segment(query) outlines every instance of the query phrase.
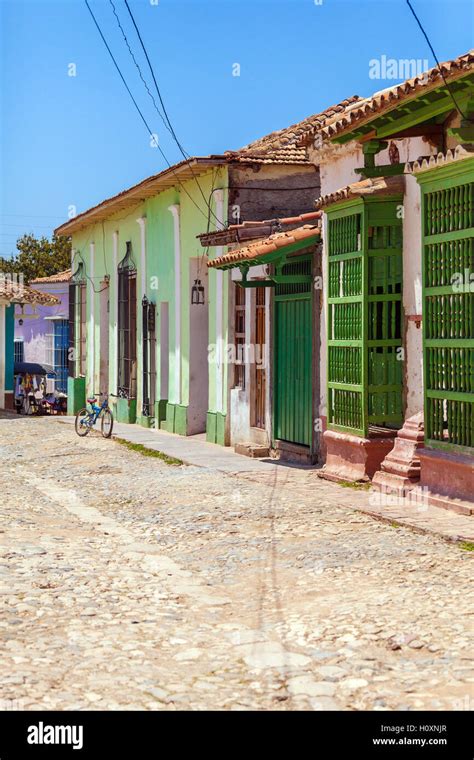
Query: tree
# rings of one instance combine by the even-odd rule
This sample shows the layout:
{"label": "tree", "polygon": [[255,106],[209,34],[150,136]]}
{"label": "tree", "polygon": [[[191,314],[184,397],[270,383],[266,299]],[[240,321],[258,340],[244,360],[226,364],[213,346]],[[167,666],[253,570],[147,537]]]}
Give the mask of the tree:
{"label": "tree", "polygon": [[25,284],[36,278],[50,276],[59,272],[69,269],[71,265],[71,238],[53,235],[51,242],[45,237],[37,238],[31,234],[26,234],[17,240],[18,253],[10,259],[0,258],[0,272],[7,274],[23,274]]}

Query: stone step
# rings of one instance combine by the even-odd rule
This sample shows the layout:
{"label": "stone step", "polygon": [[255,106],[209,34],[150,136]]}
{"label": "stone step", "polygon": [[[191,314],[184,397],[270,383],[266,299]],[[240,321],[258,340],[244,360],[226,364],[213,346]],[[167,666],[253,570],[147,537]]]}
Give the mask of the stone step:
{"label": "stone step", "polygon": [[261,445],[249,443],[237,443],[234,448],[235,453],[253,458],[260,458],[269,457],[269,448]]}

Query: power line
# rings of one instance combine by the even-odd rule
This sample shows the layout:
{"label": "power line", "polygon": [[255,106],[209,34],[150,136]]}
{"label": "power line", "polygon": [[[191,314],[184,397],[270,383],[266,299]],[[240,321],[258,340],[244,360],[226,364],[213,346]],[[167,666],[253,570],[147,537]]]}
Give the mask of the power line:
{"label": "power line", "polygon": [[407,3],[421,31],[424,36],[437,65],[440,74],[456,109],[465,121],[472,123],[474,123],[474,119],[469,118],[460,108],[452,91],[446,79],[441,66],[434,49],[426,32],[410,1],[411,0],[406,0]]}
{"label": "power line", "polygon": [[[174,129],[168,114],[160,91],[152,65],[144,43],[134,17],[127,0],[124,0],[126,6],[139,40],[150,70],[161,105],[169,125],[169,129],[184,159],[189,161],[190,156],[184,149],[179,140]],[[202,197],[207,206],[209,215],[212,215],[220,227],[222,222],[213,211],[210,204],[208,204],[205,194],[190,164],[188,164],[193,177],[198,187]]]}
{"label": "power line", "polygon": [[104,43],[125,87],[137,110],[149,134],[177,180],[177,182],[195,206],[204,217],[207,218],[207,216],[181,183],[164,153],[158,143],[135,99],[126,81],[108,44],[87,0],[84,1]]}
{"label": "power line", "polygon": [[140,78],[145,86],[147,92],[153,103],[155,109],[163,122],[164,126],[171,132],[170,128],[165,118],[159,109],[157,105],[154,97],[148,86],[148,85],[142,73],[140,66],[135,57],[119,18],[113,0],[109,0],[113,10],[113,12],[122,35],[131,57],[139,73]]}
{"label": "power line", "polygon": [[127,0],[124,0],[126,6],[135,29],[143,51],[147,61],[157,92],[162,108],[167,120],[171,132],[180,150],[185,158],[189,156],[182,147],[175,133],[165,106],[154,72],[153,68],[139,30]]}

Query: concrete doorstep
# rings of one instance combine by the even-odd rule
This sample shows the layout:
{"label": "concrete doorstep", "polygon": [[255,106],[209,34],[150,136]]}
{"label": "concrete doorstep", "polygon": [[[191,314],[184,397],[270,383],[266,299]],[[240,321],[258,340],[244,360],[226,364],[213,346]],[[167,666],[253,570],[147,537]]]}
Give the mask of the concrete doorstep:
{"label": "concrete doorstep", "polygon": [[[200,436],[186,437],[160,430],[147,429],[137,425],[114,422],[113,438],[120,438],[180,460],[186,465],[200,467],[236,476],[241,475],[261,482],[267,478],[269,485],[281,482],[282,487],[293,484],[314,490],[319,499],[324,498],[335,505],[360,512],[392,525],[407,527],[412,530],[437,536],[447,541],[462,543],[474,543],[474,518],[427,504],[423,499],[415,501],[374,490],[346,487],[317,478],[318,467],[303,467],[273,459],[256,459],[236,453],[233,449],[204,441]],[[65,424],[73,424],[75,417],[51,417]]]}

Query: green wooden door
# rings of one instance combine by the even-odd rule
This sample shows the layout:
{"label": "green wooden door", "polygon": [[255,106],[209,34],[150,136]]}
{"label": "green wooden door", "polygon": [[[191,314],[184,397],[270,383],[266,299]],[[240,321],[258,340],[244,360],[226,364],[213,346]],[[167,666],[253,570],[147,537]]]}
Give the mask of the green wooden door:
{"label": "green wooden door", "polygon": [[[274,438],[280,440],[311,447],[312,441],[312,303],[311,282],[276,285],[275,293],[275,358],[274,371],[275,375],[274,390]],[[311,275],[311,258],[302,259],[286,263],[280,268],[281,274],[289,276]]]}

